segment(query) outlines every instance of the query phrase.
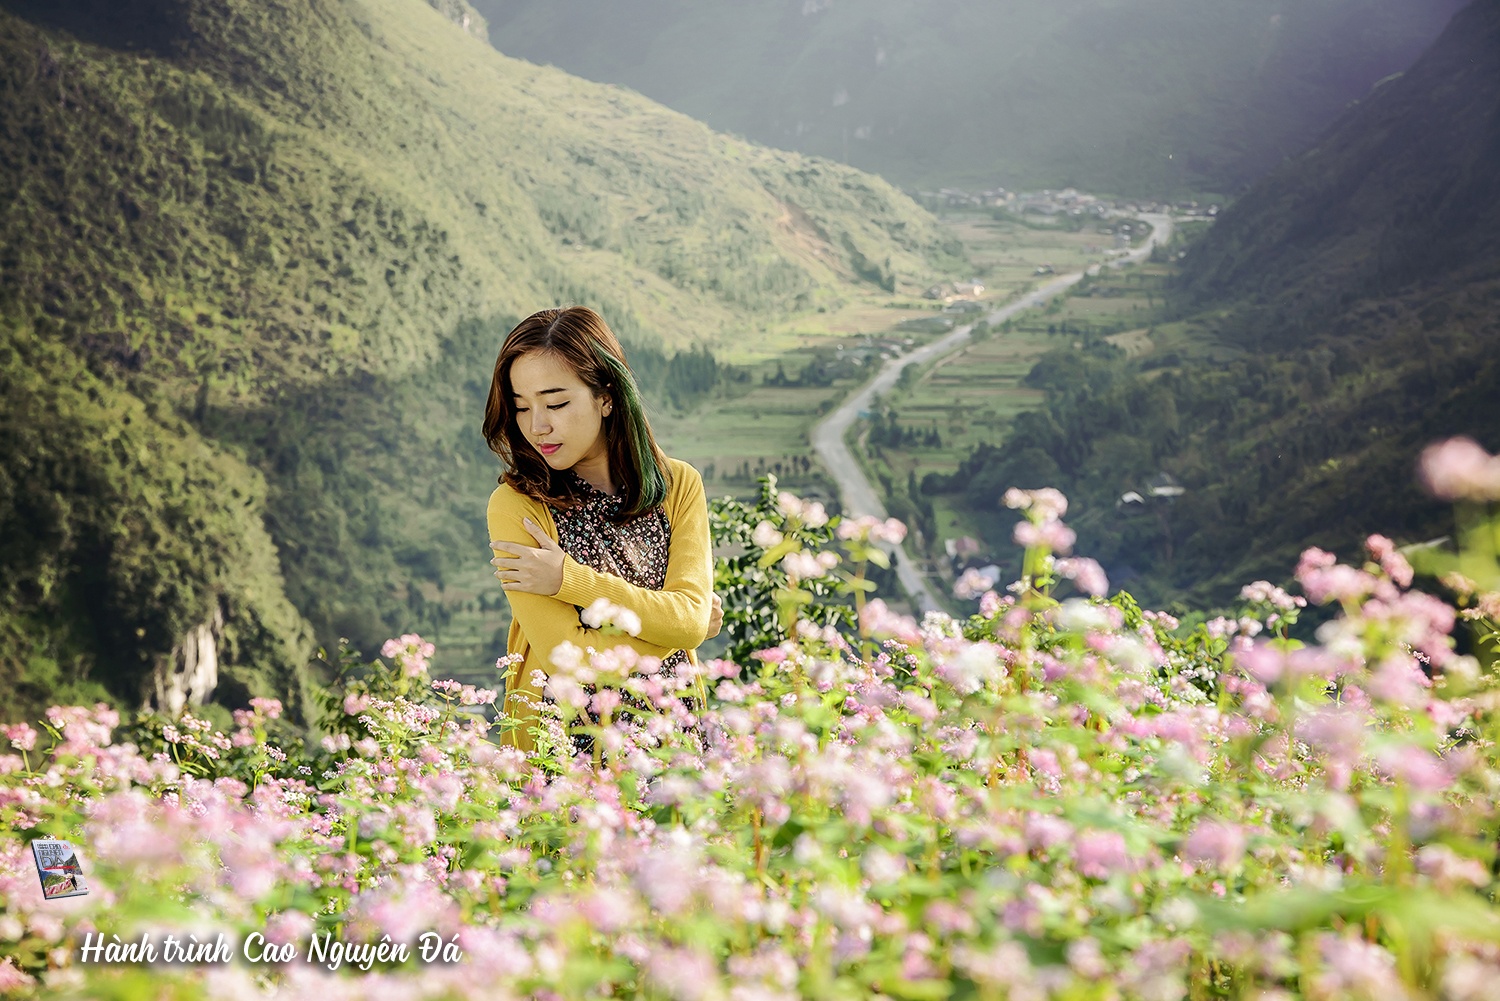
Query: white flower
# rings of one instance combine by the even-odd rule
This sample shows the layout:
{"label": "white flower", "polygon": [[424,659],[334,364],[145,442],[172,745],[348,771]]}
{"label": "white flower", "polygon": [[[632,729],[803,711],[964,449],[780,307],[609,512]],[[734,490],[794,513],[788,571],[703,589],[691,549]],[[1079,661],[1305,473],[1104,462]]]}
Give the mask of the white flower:
{"label": "white flower", "polygon": [[837,554],[827,552],[815,555],[807,552],[788,553],[782,560],[782,566],[790,581],[795,583],[801,580],[821,578],[838,563]]}
{"label": "white flower", "polygon": [[898,882],[906,873],[907,863],[904,857],[878,847],[874,847],[865,853],[861,859],[861,868],[865,876],[874,884],[886,884]]}
{"label": "white flower", "polygon": [[1055,611],[1054,620],[1058,629],[1065,632],[1083,632],[1091,630],[1108,630],[1112,625],[1108,613],[1101,607],[1082,599],[1073,598],[1063,602]]}
{"label": "white flower", "polygon": [[754,529],[751,536],[753,543],[763,549],[769,549],[781,543],[784,537],[769,520],[762,520]]}
{"label": "white flower", "polygon": [[990,643],[977,642],[965,644],[962,648],[939,663],[938,672],[959,694],[971,694],[978,691],[988,683],[1004,675],[1004,670],[999,661],[997,649]]}
{"label": "white flower", "polygon": [[632,636],[638,636],[641,628],[641,621],[639,615],[633,611],[614,604],[605,598],[601,597],[594,600],[580,615],[581,621],[587,626],[594,628],[603,628],[607,625],[611,625]]}
{"label": "white flower", "polygon": [[639,636],[642,626],[641,618],[635,611],[624,608],[619,608],[615,617],[615,625],[627,634],[633,637]]}
{"label": "white flower", "polygon": [[584,650],[573,643],[565,641],[554,648],[550,655],[549,659],[553,666],[568,674],[574,673],[584,664]]}

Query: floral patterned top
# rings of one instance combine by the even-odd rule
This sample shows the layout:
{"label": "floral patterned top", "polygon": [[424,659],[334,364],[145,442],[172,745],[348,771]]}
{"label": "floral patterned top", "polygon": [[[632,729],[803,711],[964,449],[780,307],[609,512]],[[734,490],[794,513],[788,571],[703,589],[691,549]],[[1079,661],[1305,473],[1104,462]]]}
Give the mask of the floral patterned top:
{"label": "floral patterned top", "polygon": [[[637,587],[661,590],[666,580],[671,530],[665,510],[659,506],[643,515],[622,523],[614,520],[622,499],[603,492],[571,470],[566,474],[573,477],[579,502],[568,509],[548,505],[557,525],[560,547],[576,560],[598,572],[612,574]],[[668,672],[687,661],[685,653],[679,649],[663,660],[662,668]]]}

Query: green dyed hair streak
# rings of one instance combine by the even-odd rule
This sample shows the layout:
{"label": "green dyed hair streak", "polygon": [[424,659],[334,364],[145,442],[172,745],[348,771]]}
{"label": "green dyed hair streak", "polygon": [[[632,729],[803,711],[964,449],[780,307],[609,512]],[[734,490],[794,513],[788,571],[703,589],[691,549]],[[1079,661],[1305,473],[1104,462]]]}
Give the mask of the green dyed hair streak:
{"label": "green dyed hair streak", "polygon": [[596,342],[592,347],[611,373],[623,419],[623,428],[634,467],[639,473],[639,492],[631,514],[641,514],[665,502],[668,490],[666,474],[658,461],[658,451],[653,446],[643,402],[638,386],[628,366],[612,353]]}

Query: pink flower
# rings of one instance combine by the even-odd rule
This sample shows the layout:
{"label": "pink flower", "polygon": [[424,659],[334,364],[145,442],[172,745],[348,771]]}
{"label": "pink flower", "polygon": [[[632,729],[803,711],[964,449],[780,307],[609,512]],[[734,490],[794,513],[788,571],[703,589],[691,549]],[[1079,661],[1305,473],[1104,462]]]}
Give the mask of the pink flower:
{"label": "pink flower", "polygon": [[281,717],[283,710],[283,704],[279,699],[258,697],[249,700],[253,711],[268,720],[273,720]]}
{"label": "pink flower", "polygon": [[1382,947],[1354,937],[1338,937],[1325,932],[1316,937],[1325,966],[1311,977],[1318,996],[1348,998],[1389,999],[1402,998],[1410,996],[1398,974],[1394,956]]}
{"label": "pink flower", "polygon": [[1428,446],[1420,456],[1418,464],[1419,477],[1426,489],[1439,499],[1488,501],[1500,499],[1500,457],[1492,456],[1475,441],[1467,437],[1459,436]]}
{"label": "pink flower", "polygon": [[879,637],[892,637],[906,644],[918,644],[921,640],[921,634],[914,620],[909,616],[899,614],[889,609],[882,599],[877,598],[868,602],[860,616],[860,627],[871,635]]}
{"label": "pink flower", "polygon": [[1068,506],[1067,498],[1059,491],[1053,488],[1044,488],[1029,491],[1016,488],[1009,488],[1002,497],[1002,504],[1009,508],[1031,512],[1040,521],[1058,520],[1066,513]]}
{"label": "pink flower", "polygon": [[0,734],[2,732],[16,750],[27,751],[34,749],[38,735],[36,731],[25,722],[9,725],[0,725]]}
{"label": "pink flower", "polygon": [[620,705],[621,697],[619,693],[612,689],[603,689],[594,694],[590,703],[590,708],[593,713],[601,717],[611,713]]}
{"label": "pink flower", "polygon": [[880,519],[868,514],[857,518],[843,517],[837,526],[836,533],[841,540],[850,541],[885,543],[892,545],[898,545],[905,539],[907,532],[905,524],[894,518]]}
{"label": "pink flower", "polygon": [[499,694],[494,690],[477,688],[470,685],[464,685],[460,692],[459,701],[461,705],[481,705],[494,703]]}
{"label": "pink flower", "polygon": [[578,902],[578,913],[590,926],[606,935],[612,936],[621,932],[636,919],[638,908],[634,898],[622,890],[602,886]]}
{"label": "pink flower", "polygon": [[776,646],[753,652],[752,657],[765,663],[778,664],[785,662],[790,654],[786,646]]}
{"label": "pink flower", "polygon": [[1109,590],[1108,580],[1102,568],[1095,560],[1084,557],[1059,559],[1054,566],[1059,576],[1073,581],[1080,591],[1096,597],[1103,597]]}
{"label": "pink flower", "polygon": [[1233,655],[1233,662],[1261,684],[1269,686],[1278,682],[1285,672],[1286,658],[1283,652],[1267,644],[1257,644],[1236,651]]}
{"label": "pink flower", "polygon": [[1050,520],[1037,523],[1026,521],[1016,524],[1013,534],[1014,541],[1027,548],[1043,548],[1052,553],[1065,554],[1070,552],[1076,540],[1076,533],[1059,521]]}
{"label": "pink flower", "polygon": [[1377,591],[1382,582],[1373,575],[1352,567],[1336,564],[1328,567],[1310,568],[1304,573],[1299,565],[1298,577],[1309,600],[1317,604],[1322,604],[1334,600],[1344,603],[1354,603]]}
{"label": "pink flower", "polygon": [[398,638],[388,639],[382,646],[381,653],[383,657],[393,659],[405,677],[413,678],[424,674],[428,667],[429,658],[435,653],[434,645],[425,641],[417,634],[405,634]]}
{"label": "pink flower", "polygon": [[930,902],[924,912],[924,921],[946,936],[973,934],[977,927],[973,917],[963,908],[950,901],[940,899]]}
{"label": "pink flower", "polygon": [[1479,859],[1461,856],[1444,844],[1428,844],[1417,850],[1417,867],[1419,872],[1435,882],[1440,890],[1450,892],[1457,886],[1483,888],[1489,884],[1490,878],[1486,864]]}
{"label": "pink flower", "polygon": [[791,583],[795,584],[802,580],[818,579],[826,575],[838,562],[837,554],[829,552],[815,554],[808,552],[794,552],[786,555],[782,561],[782,567]]}
{"label": "pink flower", "polygon": [[275,914],[267,919],[265,937],[268,942],[277,944],[300,943],[306,940],[313,932],[316,926],[314,919],[300,911],[292,910]]}
{"label": "pink flower", "polygon": [[1126,871],[1131,868],[1132,862],[1123,836],[1117,832],[1099,831],[1089,831],[1079,835],[1074,844],[1074,858],[1079,873],[1087,877],[1106,880],[1111,874]]}
{"label": "pink flower", "polygon": [[120,723],[118,713],[103,703],[97,703],[93,710],[80,706],[51,706],[44,712],[52,726],[61,731],[68,750],[75,753],[81,750],[105,747],[111,743],[111,730]]}
{"label": "pink flower", "polygon": [[6,993],[17,992],[35,983],[34,978],[18,968],[15,964],[13,957],[7,956],[0,963],[0,993]]}
{"label": "pink flower", "polygon": [[977,598],[993,589],[996,582],[976,568],[971,567],[965,570],[953,587],[953,592],[955,596],[963,600],[971,600]]}
{"label": "pink flower", "polygon": [[1294,574],[1299,580],[1310,570],[1323,569],[1334,566],[1338,560],[1335,555],[1316,547],[1310,547],[1302,552]]}
{"label": "pink flower", "polygon": [[1452,783],[1452,777],[1441,759],[1431,752],[1417,747],[1388,748],[1377,754],[1377,762],[1381,770],[1419,792],[1441,792]]}
{"label": "pink flower", "polygon": [[1371,676],[1367,685],[1369,693],[1380,699],[1397,705],[1414,709],[1424,709],[1429,701],[1428,690],[1432,685],[1416,658],[1403,655],[1393,655],[1385,658]]}
{"label": "pink flower", "polygon": [[1089,980],[1100,980],[1106,976],[1109,971],[1107,962],[1097,940],[1091,937],[1086,937],[1069,942],[1066,952],[1068,964],[1079,976]]}
{"label": "pink flower", "polygon": [[1027,816],[1024,826],[1024,833],[1028,846],[1034,849],[1048,850],[1067,841],[1074,833],[1074,826],[1064,819],[1049,814],[1032,813]]}
{"label": "pink flower", "polygon": [[1410,587],[1414,574],[1413,568],[1404,556],[1398,552],[1390,539],[1384,536],[1376,534],[1368,537],[1366,546],[1370,553],[1395,583],[1402,587]]}
{"label": "pink flower", "polygon": [[865,541],[870,538],[872,531],[880,521],[873,516],[865,515],[857,518],[843,517],[835,529],[838,538],[845,541],[857,540]]}
{"label": "pink flower", "polygon": [[[1240,594],[1243,599],[1253,604],[1266,604],[1282,611],[1290,611],[1306,606],[1306,599],[1288,594],[1285,590],[1265,580],[1258,580],[1242,588]],[[1308,550],[1310,552],[1322,552],[1318,550]]]}
{"label": "pink flower", "polygon": [[1244,854],[1246,846],[1245,832],[1240,826],[1213,819],[1205,819],[1198,824],[1181,846],[1182,858],[1227,870],[1238,864]]}
{"label": "pink flower", "polygon": [[665,994],[676,1001],[705,1001],[720,995],[718,970],[712,958],[702,951],[691,948],[666,948],[651,956],[645,966],[648,978]]}
{"label": "pink flower", "polygon": [[1049,749],[1039,748],[1030,751],[1030,763],[1035,770],[1043,775],[1056,779],[1062,777],[1062,769],[1056,754]]}

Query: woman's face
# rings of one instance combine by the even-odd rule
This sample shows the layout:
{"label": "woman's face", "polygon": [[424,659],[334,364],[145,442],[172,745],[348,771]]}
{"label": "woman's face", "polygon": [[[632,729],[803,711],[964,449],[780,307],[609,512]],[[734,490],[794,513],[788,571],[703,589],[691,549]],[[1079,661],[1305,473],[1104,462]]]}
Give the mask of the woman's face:
{"label": "woman's face", "polygon": [[522,434],[554,470],[570,469],[581,463],[589,465],[608,462],[607,444],[603,434],[603,419],[612,409],[607,397],[596,396],[560,355],[549,351],[532,351],[517,358],[511,365],[510,378],[513,391],[512,405],[515,419]]}

